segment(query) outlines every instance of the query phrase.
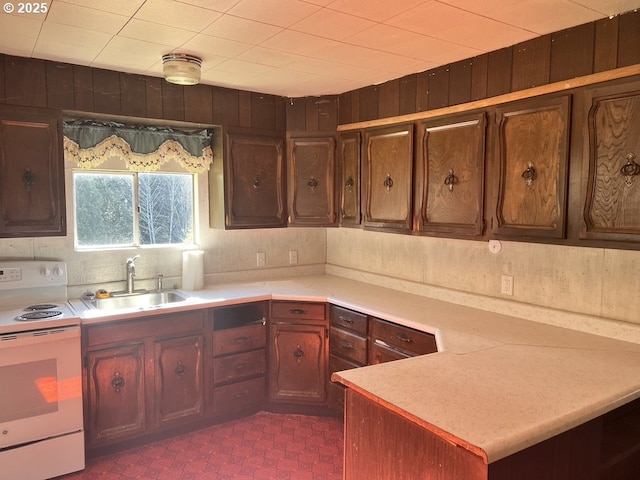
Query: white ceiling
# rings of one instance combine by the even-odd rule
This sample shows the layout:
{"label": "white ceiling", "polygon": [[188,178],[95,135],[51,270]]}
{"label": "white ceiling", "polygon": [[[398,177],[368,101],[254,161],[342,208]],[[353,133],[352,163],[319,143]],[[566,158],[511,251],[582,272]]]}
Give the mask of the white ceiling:
{"label": "white ceiling", "polygon": [[171,52],[189,53],[203,58],[202,83],[291,97],[340,93],[422,71],[515,44],[549,33],[639,8],[640,0],[108,0],[48,0],[46,13],[17,13],[18,2],[11,3],[17,8],[12,14],[0,14],[0,52],[16,56],[33,57],[153,76],[162,76],[161,55]]}

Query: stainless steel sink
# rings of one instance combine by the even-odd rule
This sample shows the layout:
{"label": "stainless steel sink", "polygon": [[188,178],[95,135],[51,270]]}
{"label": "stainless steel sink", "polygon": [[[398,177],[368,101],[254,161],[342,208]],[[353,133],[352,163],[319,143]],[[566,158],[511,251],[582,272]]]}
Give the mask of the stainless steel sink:
{"label": "stainless steel sink", "polygon": [[108,298],[100,299],[84,300],[85,304],[94,309],[101,310],[141,309],[156,307],[186,301],[186,297],[179,293],[174,291],[165,291],[161,292],[152,292],[137,294],[113,296]]}

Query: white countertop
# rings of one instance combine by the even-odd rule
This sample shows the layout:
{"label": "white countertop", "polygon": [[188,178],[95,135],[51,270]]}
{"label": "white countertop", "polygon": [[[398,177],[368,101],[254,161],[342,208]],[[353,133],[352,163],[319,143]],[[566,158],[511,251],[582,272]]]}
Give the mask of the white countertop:
{"label": "white countertop", "polygon": [[220,306],[259,300],[284,299],[328,302],[436,334],[439,353],[341,372],[335,375],[340,382],[401,413],[419,424],[476,453],[490,463],[577,426],[640,396],[640,344],[629,343],[462,306],[329,275],[315,275],[275,281],[206,286],[204,290],[188,293],[190,300],[159,309],[133,310],[112,315],[89,310],[79,301],[71,301],[85,324],[133,318],[179,310]]}

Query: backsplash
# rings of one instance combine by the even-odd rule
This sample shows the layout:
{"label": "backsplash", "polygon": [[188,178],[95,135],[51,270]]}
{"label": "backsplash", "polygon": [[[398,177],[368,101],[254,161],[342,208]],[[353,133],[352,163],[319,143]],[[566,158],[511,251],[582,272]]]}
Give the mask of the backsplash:
{"label": "backsplash", "polygon": [[[397,288],[485,309],[596,333],[606,329],[616,331],[611,336],[637,341],[640,336],[636,331],[640,321],[637,313],[640,309],[640,252],[634,251],[538,244],[502,241],[502,250],[496,254],[490,252],[486,242],[400,235],[344,228],[327,230],[327,272]],[[513,296],[501,295],[501,278],[503,274],[513,276]]]}

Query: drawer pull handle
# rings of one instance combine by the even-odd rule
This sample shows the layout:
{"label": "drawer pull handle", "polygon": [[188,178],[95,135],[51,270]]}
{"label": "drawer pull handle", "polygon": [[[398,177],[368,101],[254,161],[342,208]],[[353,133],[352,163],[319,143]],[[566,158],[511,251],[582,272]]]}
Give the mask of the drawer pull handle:
{"label": "drawer pull handle", "polygon": [[113,389],[116,393],[120,391],[125,385],[125,380],[118,371],[117,371],[112,379],[111,384]]}
{"label": "drawer pull handle", "polygon": [[181,362],[182,361],[178,361],[178,363],[174,371],[174,372],[178,377],[182,377],[186,372],[186,368],[185,367]]}
{"label": "drawer pull handle", "polygon": [[341,321],[348,324],[352,324],[355,322],[350,317],[340,316],[339,317],[340,321]]}
{"label": "drawer pull handle", "polygon": [[412,343],[412,338],[409,336],[401,332],[395,334],[395,336],[401,341],[407,343]]}
{"label": "drawer pull handle", "polygon": [[242,364],[238,364],[234,367],[236,371],[246,370],[245,369],[247,368],[248,364],[246,363],[240,363]]}
{"label": "drawer pull handle", "polygon": [[234,338],[234,343],[238,343],[237,344],[241,343],[245,343],[247,342],[249,338],[246,336],[240,336],[242,337],[238,337]]}
{"label": "drawer pull handle", "polygon": [[246,397],[248,393],[249,392],[244,391],[244,392],[235,393],[233,397],[236,399],[240,399]]}
{"label": "drawer pull handle", "polygon": [[296,308],[290,310],[290,313],[298,315],[302,315],[306,314],[306,310],[298,308]]}
{"label": "drawer pull handle", "polygon": [[342,348],[348,349],[352,349],[354,348],[354,344],[345,340],[341,340],[339,343]]}

